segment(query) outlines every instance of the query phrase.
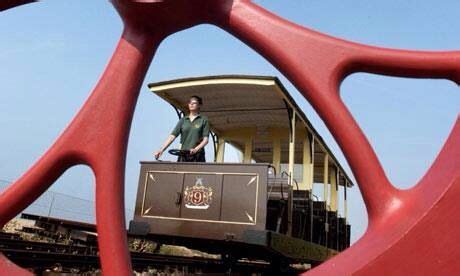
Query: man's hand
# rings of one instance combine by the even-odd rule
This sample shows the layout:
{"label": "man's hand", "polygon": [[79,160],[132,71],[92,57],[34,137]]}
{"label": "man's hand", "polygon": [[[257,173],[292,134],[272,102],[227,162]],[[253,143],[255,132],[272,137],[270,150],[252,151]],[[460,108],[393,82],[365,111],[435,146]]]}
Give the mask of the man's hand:
{"label": "man's hand", "polygon": [[153,154],[156,160],[158,160],[162,154],[163,152],[164,151],[160,150],[158,151]]}
{"label": "man's hand", "polygon": [[190,150],[190,154],[192,155],[199,151],[199,149],[193,148],[191,149]]}

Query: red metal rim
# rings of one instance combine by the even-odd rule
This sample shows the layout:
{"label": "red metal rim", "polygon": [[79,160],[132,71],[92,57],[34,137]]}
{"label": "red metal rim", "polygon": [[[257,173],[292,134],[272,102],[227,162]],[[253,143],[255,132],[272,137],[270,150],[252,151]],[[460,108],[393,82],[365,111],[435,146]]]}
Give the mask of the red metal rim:
{"label": "red metal rim", "polygon": [[[446,78],[460,84],[460,52],[431,52],[394,50],[367,46],[334,38],[291,23],[246,0],[144,1],[112,0],[125,24],[125,29],[113,57],[96,87],[82,108],[65,131],[43,156],[18,180],[0,195],[0,224],[4,224],[35,200],[69,167],[79,164],[89,164],[96,176],[96,205],[101,261],[104,272],[109,275],[129,275],[132,270],[126,241],[123,204],[124,171],[127,141],[131,122],[140,86],[157,47],[165,37],[180,30],[202,23],[214,24],[231,33],[265,57],[289,79],[312,105],[324,121],[344,153],[354,173],[366,204],[369,216],[369,227],[364,237],[349,249],[312,271],[318,274],[384,273],[400,274],[421,272],[428,273],[459,273],[460,264],[455,261],[460,255],[460,249],[448,247],[459,242],[460,222],[451,220],[447,214],[455,215],[460,209],[460,120],[458,119],[448,139],[436,160],[420,182],[414,188],[404,191],[397,190],[391,185],[366,137],[341,100],[337,89],[344,78],[355,71],[406,77],[427,78]],[[0,272],[27,274],[1,257]],[[10,0],[0,4],[0,10],[14,7],[31,1]],[[430,250],[418,250],[421,240]],[[389,264],[399,262],[405,264],[396,267]],[[442,237],[430,238],[437,233],[443,233]],[[437,260],[443,266],[425,260]],[[110,98],[103,91],[112,91]],[[104,111],[109,105],[111,112]],[[125,60],[131,61],[127,66]]]}

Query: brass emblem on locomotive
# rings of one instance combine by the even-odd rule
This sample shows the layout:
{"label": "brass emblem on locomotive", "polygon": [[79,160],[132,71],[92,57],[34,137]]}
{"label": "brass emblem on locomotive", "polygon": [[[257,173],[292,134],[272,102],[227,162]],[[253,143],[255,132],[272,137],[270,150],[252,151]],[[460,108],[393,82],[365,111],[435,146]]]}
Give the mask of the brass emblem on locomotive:
{"label": "brass emblem on locomotive", "polygon": [[212,192],[213,194],[212,188],[204,186],[202,182],[202,178],[197,177],[196,182],[194,186],[185,188],[184,195],[185,207],[192,209],[208,209],[212,201]]}

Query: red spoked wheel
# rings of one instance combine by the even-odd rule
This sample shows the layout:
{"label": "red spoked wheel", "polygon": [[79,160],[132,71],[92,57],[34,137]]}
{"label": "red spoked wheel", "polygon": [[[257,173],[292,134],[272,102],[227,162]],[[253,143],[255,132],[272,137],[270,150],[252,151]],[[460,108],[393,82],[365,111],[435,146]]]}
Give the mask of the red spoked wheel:
{"label": "red spoked wheel", "polygon": [[[448,139],[432,166],[416,186],[404,191],[394,188],[386,177],[378,159],[363,133],[340,98],[338,88],[342,80],[351,73],[360,72],[419,78],[446,78],[460,84],[460,52],[429,52],[392,50],[354,43],[328,36],[291,23],[246,0],[111,0],[124,22],[124,31],[114,54],[99,82],[82,108],[64,132],[43,156],[20,178],[0,195],[0,225],[3,225],[33,202],[67,169],[78,164],[85,164],[91,167],[96,176],[96,207],[98,235],[102,268],[105,275],[128,275],[132,272],[126,237],[123,202],[124,173],[127,142],[132,117],[140,87],[157,47],[165,37],[180,30],[202,23],[211,23],[229,32],[265,57],[289,79],[312,105],[324,121],[341,148],[351,167],[363,196],[369,216],[369,226],[364,236],[350,248],[309,272],[321,275],[366,274],[458,274],[460,270],[460,247],[454,246],[460,242],[460,221],[455,218],[460,211],[460,122],[458,118]],[[17,267],[0,254],[0,274],[11,275],[30,274]],[[0,3],[0,11],[31,1],[10,0]],[[112,91],[109,96],[104,91]]]}

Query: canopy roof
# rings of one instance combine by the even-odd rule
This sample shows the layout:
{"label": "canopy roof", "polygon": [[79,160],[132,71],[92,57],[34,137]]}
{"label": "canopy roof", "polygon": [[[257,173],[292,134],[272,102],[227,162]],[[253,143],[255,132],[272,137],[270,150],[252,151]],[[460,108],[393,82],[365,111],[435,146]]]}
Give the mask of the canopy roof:
{"label": "canopy roof", "polygon": [[204,104],[200,112],[208,117],[211,129],[217,136],[226,136],[225,140],[240,150],[244,151],[245,140],[230,134],[247,132],[254,135],[252,151],[252,158],[257,162],[272,163],[273,151],[272,133],[281,133],[281,163],[288,163],[290,125],[292,112],[296,113],[295,164],[301,164],[303,156],[303,141],[306,134],[314,137],[314,165],[315,169],[314,182],[323,183],[323,177],[324,157],[328,154],[330,167],[336,166],[340,173],[339,184],[353,186],[352,182],[323,140],[281,83],[277,77],[261,76],[223,75],[180,79],[149,84],[149,89],[169,103],[181,114],[186,114],[188,100],[193,94],[202,97]]}

